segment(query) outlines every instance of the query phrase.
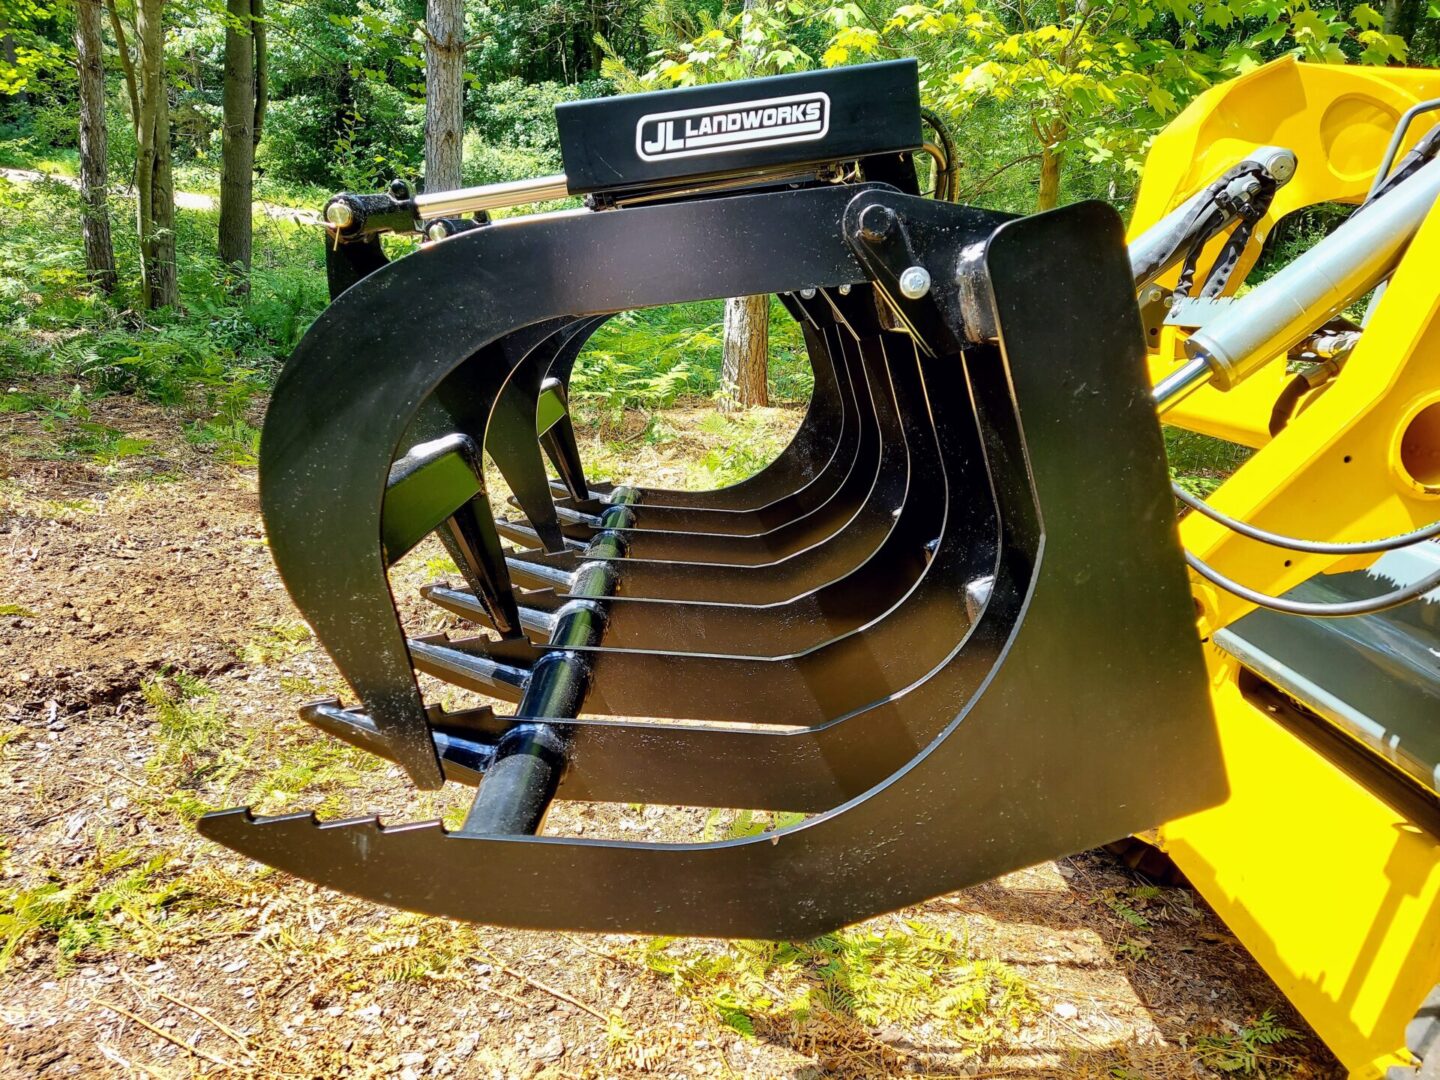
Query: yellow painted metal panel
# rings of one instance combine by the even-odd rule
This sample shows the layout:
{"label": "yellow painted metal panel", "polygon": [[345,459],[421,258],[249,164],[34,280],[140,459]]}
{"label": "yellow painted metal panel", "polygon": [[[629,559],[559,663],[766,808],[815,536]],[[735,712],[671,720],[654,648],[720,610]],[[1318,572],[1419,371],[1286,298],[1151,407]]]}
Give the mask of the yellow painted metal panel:
{"label": "yellow painted metal panel", "polygon": [[1163,825],[1157,835],[1160,843],[1355,1077],[1382,1077],[1386,1065],[1399,1063],[1404,1028],[1428,990],[1440,980],[1440,843],[1243,697],[1235,681],[1235,662],[1207,646],[1218,725],[1231,788],[1230,796],[1222,806]]}

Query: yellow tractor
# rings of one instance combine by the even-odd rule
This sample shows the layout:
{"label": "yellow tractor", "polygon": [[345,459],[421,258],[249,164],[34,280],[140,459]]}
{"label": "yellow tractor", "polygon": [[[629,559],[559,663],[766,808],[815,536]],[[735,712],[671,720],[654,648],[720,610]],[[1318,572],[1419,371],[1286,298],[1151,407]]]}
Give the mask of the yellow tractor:
{"label": "yellow tractor", "polygon": [[[1152,378],[1162,386],[1198,354],[1220,374],[1164,410],[1164,422],[1253,448],[1255,453],[1206,500],[1215,516],[1191,511],[1179,529],[1185,549],[1217,573],[1191,575],[1230,795],[1215,808],[1170,820],[1154,836],[1355,1076],[1382,1076],[1405,1042],[1405,1028],[1440,979],[1440,596],[1345,617],[1344,607],[1434,577],[1440,554],[1435,542],[1367,546],[1363,541],[1426,530],[1440,515],[1440,215],[1429,192],[1401,235],[1365,226],[1388,177],[1413,149],[1434,140],[1440,71],[1318,67],[1286,60],[1264,67],[1203,94],[1154,142],[1129,233],[1136,240],[1194,192],[1261,145],[1291,150],[1296,166],[1237,251],[1218,236],[1199,257],[1199,279],[1223,257],[1236,263],[1221,297],[1233,297],[1285,216],[1328,202],[1361,208],[1333,235],[1230,305],[1237,311],[1264,289],[1294,311],[1285,334],[1240,357],[1205,353],[1227,342],[1224,306],[1175,304],[1176,270],[1144,288]],[[1412,1050],[1440,1049],[1440,1002],[1432,997],[1411,1035]],[[1337,259],[1336,237],[1353,230],[1360,259]],[[1268,543],[1260,531],[1326,542],[1312,545]],[[1246,595],[1249,590],[1290,601],[1277,605]]]}
{"label": "yellow tractor", "polygon": [[[290,593],[360,700],[306,704],[306,722],[400,764],[415,786],[477,785],[464,826],[211,813],[199,829],[218,842],[312,881],[413,911],[518,927],[742,937],[807,937],[1041,861],[1136,834],[1167,851],[1356,1077],[1440,1069],[1440,562],[1440,126],[1440,74],[1310,66],[1285,59],[1205,93],[1155,141],[1128,233],[1114,209],[1093,201],[1026,218],[956,204],[952,139],[920,105],[917,66],[908,60],[558,106],[565,174],[453,192],[338,194],[325,207],[331,302],[286,365],[266,417],[260,491],[272,552]],[[733,487],[694,493],[588,478],[566,398],[571,374],[593,332],[616,313],[686,300],[775,293],[803,332],[816,389],[792,442],[767,468]],[[782,828],[734,840],[676,845],[545,832],[546,810],[557,798],[788,811]],[[464,636],[407,634],[390,592],[387,568],[436,533],[464,580],[427,585],[424,596],[471,627]],[[1161,422],[1252,449],[1240,469],[1205,496],[1170,479]],[[1353,208],[1329,234],[1279,268],[1285,217],[1326,202]],[[425,702],[420,674],[485,696],[460,711]],[[579,195],[583,208],[490,219],[491,211]],[[489,499],[486,460],[505,478],[513,513]],[[383,234],[420,235],[418,250],[391,261]]]}

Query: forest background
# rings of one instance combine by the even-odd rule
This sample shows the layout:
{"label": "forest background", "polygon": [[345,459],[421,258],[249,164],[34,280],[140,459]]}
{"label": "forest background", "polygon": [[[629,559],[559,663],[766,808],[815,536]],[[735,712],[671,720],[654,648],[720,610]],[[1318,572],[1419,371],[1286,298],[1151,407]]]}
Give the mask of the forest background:
{"label": "forest background", "polygon": [[[56,375],[70,381],[76,410],[87,395],[128,392],[191,409],[187,431],[241,461],[254,458],[255,408],[291,348],[326,301],[321,234],[313,223],[276,207],[318,209],[334,190],[378,191],[396,177],[428,191],[560,172],[552,109],[558,101],[905,56],[919,59],[925,101],[955,133],[959,200],[1019,212],[1093,196],[1127,207],[1149,139],[1203,88],[1289,52],[1322,63],[1431,64],[1440,52],[1440,2],[1393,0],[1320,6],[1305,0],[948,0],[898,4],[884,0],[600,0],[0,0],[0,166],[12,170],[0,184],[0,379]],[[611,323],[580,366],[575,396],[606,408],[653,408],[696,396],[724,406],[802,401],[810,386],[797,334],[760,299],[637,314]],[[36,403],[8,392],[0,409],[24,412]],[[1291,241],[1322,227],[1324,220],[1293,223]]]}

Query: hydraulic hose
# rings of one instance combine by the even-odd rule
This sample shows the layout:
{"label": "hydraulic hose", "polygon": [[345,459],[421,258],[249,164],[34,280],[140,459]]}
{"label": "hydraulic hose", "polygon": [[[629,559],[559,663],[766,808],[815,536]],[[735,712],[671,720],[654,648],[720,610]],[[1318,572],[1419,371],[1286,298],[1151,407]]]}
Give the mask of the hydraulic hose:
{"label": "hydraulic hose", "polygon": [[1260,607],[1287,614],[1319,618],[1351,617],[1379,613],[1415,600],[1440,587],[1440,569],[1404,587],[1367,599],[1337,603],[1312,603],[1271,596],[1249,588],[1223,575],[1193,554],[1186,551],[1185,562],[1201,576],[1216,586]]}
{"label": "hydraulic hose", "polygon": [[1270,532],[1230,516],[1192,495],[1177,484],[1171,484],[1175,495],[1184,505],[1236,533],[1266,544],[1304,553],[1343,556],[1387,552],[1440,537],[1440,520],[1408,533],[1371,541],[1331,542],[1307,540]]}
{"label": "hydraulic hose", "polygon": [[934,198],[947,202],[954,201],[957,193],[957,179],[956,172],[958,165],[955,144],[948,128],[937,112],[931,109],[922,107],[921,112],[922,119],[936,132],[946,162],[943,169],[937,168]]}

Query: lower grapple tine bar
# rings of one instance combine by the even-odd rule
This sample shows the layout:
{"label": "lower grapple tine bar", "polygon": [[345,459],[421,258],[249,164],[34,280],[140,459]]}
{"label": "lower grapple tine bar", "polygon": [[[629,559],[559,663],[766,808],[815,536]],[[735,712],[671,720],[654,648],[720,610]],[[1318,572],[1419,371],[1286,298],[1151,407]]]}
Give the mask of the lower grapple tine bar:
{"label": "lower grapple tine bar", "polygon": [[[626,542],[623,533],[610,529],[596,535],[585,551],[590,560],[576,575],[569,602],[559,610],[550,643],[554,648],[535,664],[516,715],[572,719],[580,712],[589,684],[593,658],[575,649],[599,645],[604,629],[605,611],[590,600],[612,594],[617,573],[608,560],[624,557]],[[467,835],[529,835],[538,834],[565,767],[566,739],[554,726],[543,724],[522,724],[503,736],[481,783],[461,832]],[[621,503],[606,516],[628,516]],[[619,499],[634,498],[634,492],[620,489]]]}
{"label": "lower grapple tine bar", "polygon": [[[516,543],[538,546],[543,546],[539,532],[528,524],[513,519],[496,518],[496,529],[503,538]],[[578,551],[586,547],[583,541],[566,538],[564,542],[565,548]]]}

